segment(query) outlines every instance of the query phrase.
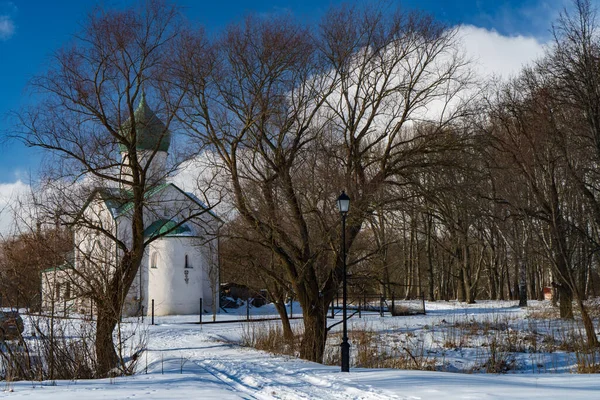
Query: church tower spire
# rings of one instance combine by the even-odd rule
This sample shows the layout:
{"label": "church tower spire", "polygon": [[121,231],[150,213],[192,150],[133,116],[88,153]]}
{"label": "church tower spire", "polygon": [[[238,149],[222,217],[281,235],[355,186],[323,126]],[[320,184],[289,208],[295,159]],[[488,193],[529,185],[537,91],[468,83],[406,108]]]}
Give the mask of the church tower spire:
{"label": "church tower spire", "polygon": [[[123,136],[129,139],[130,143],[134,142],[139,163],[144,167],[149,161],[150,165],[147,169],[147,182],[151,184],[162,183],[166,177],[166,162],[171,140],[171,134],[165,125],[148,105],[146,99],[145,91],[142,89],[139,103],[133,114],[122,125],[120,129]],[[130,157],[128,147],[122,143],[119,146],[121,152],[122,162],[121,175],[124,180],[131,180]]]}

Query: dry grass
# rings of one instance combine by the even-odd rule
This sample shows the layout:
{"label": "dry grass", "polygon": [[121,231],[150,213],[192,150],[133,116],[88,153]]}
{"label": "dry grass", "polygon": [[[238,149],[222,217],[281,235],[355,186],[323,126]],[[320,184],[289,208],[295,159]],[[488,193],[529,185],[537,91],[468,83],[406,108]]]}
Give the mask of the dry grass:
{"label": "dry grass", "polygon": [[[23,380],[38,381],[48,380],[52,381],[60,379],[68,380],[97,378],[97,366],[95,352],[95,327],[92,321],[86,320],[74,320],[43,317],[29,317],[31,336],[10,340],[0,343],[0,380],[11,381]],[[119,336],[117,349],[120,364],[110,372],[111,376],[129,375],[134,373],[141,354],[146,349],[147,334],[136,327],[127,334],[120,331],[122,326],[118,326]]]}
{"label": "dry grass", "polygon": [[47,334],[51,330],[46,326],[35,326],[36,334],[34,338],[25,340],[22,336],[16,340],[6,341],[0,345],[0,379],[8,381],[25,380],[84,379],[94,378],[96,365],[95,360],[93,340],[90,330],[83,330],[75,334],[67,332],[67,326],[59,320],[53,321],[52,334]]}
{"label": "dry grass", "polygon": [[257,324],[259,323],[250,323],[243,326],[241,341],[242,346],[250,347],[276,354],[295,356],[299,353],[301,336],[298,328],[294,332],[294,340],[285,340],[283,333],[283,329],[279,323]]}
{"label": "dry grass", "polygon": [[600,349],[588,349],[588,350],[576,352],[577,368],[577,373],[593,374],[600,373]]}
{"label": "dry grass", "polygon": [[[391,346],[383,339],[380,333],[365,326],[360,329],[354,329],[348,334],[352,347],[352,366],[366,368],[388,368],[412,370],[435,370],[439,360],[426,345],[425,341],[415,335],[410,334],[404,335],[404,340],[395,343]],[[341,341],[341,333],[330,335],[324,361],[328,365],[338,365],[340,360],[340,351],[338,345]]]}
{"label": "dry grass", "polygon": [[487,345],[481,347],[482,354],[478,358],[483,359],[484,361],[474,366],[470,372],[502,373],[506,373],[518,369],[518,365],[514,353],[507,349],[511,346],[502,341],[502,335],[497,335],[492,337],[486,344]]}
{"label": "dry grass", "polygon": [[[366,368],[386,368],[424,370],[449,370],[468,373],[478,372],[495,373],[505,373],[529,366],[535,371],[552,372],[565,367],[552,360],[560,360],[567,352],[577,361],[573,371],[584,373],[600,373],[600,349],[589,350],[586,346],[585,336],[579,323],[553,319],[545,319],[541,316],[552,316],[554,312],[551,308],[545,307],[541,310],[532,309],[526,319],[515,313],[476,317],[458,314],[433,326],[427,325],[420,329],[403,329],[398,323],[395,327],[393,321],[384,332],[376,330],[366,322],[352,325],[348,335],[351,345],[351,366]],[[299,346],[299,334],[292,343],[286,343],[278,324],[247,327],[243,341],[245,345],[280,354],[297,355]],[[339,365],[341,333],[331,333],[328,337],[323,363],[330,365]],[[459,359],[463,351],[476,355],[464,364],[448,361]],[[548,354],[558,353],[549,359]]]}
{"label": "dry grass", "polygon": [[560,318],[560,312],[558,308],[551,306],[551,304],[547,304],[540,308],[536,308],[528,310],[527,317],[531,319],[540,320],[554,320]]}

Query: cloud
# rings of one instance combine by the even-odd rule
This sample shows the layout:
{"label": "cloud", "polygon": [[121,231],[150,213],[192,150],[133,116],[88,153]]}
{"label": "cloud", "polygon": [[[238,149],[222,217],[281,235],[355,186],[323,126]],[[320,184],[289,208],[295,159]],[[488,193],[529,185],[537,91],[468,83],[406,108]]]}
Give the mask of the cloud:
{"label": "cloud", "polygon": [[14,233],[16,227],[15,224],[16,219],[15,216],[18,211],[17,209],[20,201],[24,199],[30,192],[30,187],[19,179],[15,182],[11,183],[0,183],[0,237],[4,236],[8,234]]}
{"label": "cloud", "polygon": [[210,207],[214,207],[213,211],[222,218],[226,220],[232,218],[235,214],[231,197],[230,189],[225,169],[217,155],[209,151],[205,151],[192,159],[182,163],[170,181],[182,189],[193,194]]}
{"label": "cloud", "polygon": [[14,23],[10,17],[6,15],[0,15],[0,40],[7,40],[11,38],[14,34],[15,30],[15,26]]}
{"label": "cloud", "polygon": [[494,76],[500,77],[505,79],[518,74],[521,69],[543,55],[546,45],[532,36],[504,36],[495,31],[469,25],[459,26],[459,34],[466,56],[473,61],[473,70],[482,78],[488,78]]}
{"label": "cloud", "polygon": [[18,9],[13,2],[0,2],[0,41],[5,41],[11,38],[15,33],[16,27],[14,22],[14,18],[18,11]]}
{"label": "cloud", "polygon": [[[413,113],[412,118],[427,120],[441,120],[446,119],[460,111],[462,106],[467,106],[478,100],[481,93],[481,87],[486,85],[489,79],[496,78],[502,80],[506,80],[519,74],[525,66],[530,65],[544,54],[547,44],[541,42],[536,37],[523,35],[509,36],[502,35],[496,31],[470,25],[460,25],[458,29],[457,39],[463,55],[469,63],[468,67],[473,74],[473,78],[476,84],[463,87],[451,96],[441,96],[430,102],[425,106]],[[447,61],[443,56],[439,61],[443,64]]]}

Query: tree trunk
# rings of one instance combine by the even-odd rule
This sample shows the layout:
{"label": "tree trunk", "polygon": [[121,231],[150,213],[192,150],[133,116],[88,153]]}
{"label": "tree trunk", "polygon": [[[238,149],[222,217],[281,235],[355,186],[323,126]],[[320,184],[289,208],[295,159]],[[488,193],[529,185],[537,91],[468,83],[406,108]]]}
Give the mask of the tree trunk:
{"label": "tree trunk", "polygon": [[[501,261],[499,256],[497,269],[498,267],[499,269],[498,280],[498,287],[497,300],[505,300],[505,295],[504,286],[505,278],[504,280],[506,267],[505,264],[505,257],[503,257]],[[504,248],[503,246],[502,249]]]}
{"label": "tree trunk", "polygon": [[118,365],[118,358],[113,341],[113,333],[118,321],[118,317],[115,312],[113,312],[112,307],[108,307],[104,305],[96,307],[98,312],[97,319],[95,349],[96,353],[97,369],[96,373],[98,377],[105,377],[109,375],[110,371]]}
{"label": "tree trunk", "polygon": [[517,248],[518,256],[517,260],[519,273],[518,275],[519,301],[519,307],[527,307],[527,266],[525,258],[525,250],[517,243]]}
{"label": "tree trunk", "polygon": [[463,289],[465,296],[465,301],[469,304],[475,304],[474,294],[474,286],[472,280],[470,266],[470,255],[469,249],[467,243],[467,239],[465,238],[462,248],[462,263],[461,263],[463,282]]}
{"label": "tree trunk", "polygon": [[493,247],[490,251],[489,257],[488,280],[488,287],[490,299],[497,300],[498,275],[497,268],[497,251]]}
{"label": "tree trunk", "polygon": [[466,293],[466,289],[464,286],[463,270],[460,266],[458,274],[459,272],[458,278],[456,283],[457,287],[457,297],[460,302],[466,302],[467,300]]}
{"label": "tree trunk", "polygon": [[589,315],[586,308],[583,303],[582,299],[577,299],[577,303],[580,310],[584,327],[589,348],[595,348],[599,346],[598,340],[592,320]]}
{"label": "tree trunk", "polygon": [[572,305],[573,296],[572,292],[570,288],[563,284],[558,286],[559,298],[559,303],[560,317],[564,319],[574,319]]}
{"label": "tree trunk", "polygon": [[510,270],[511,270],[509,262],[505,256],[504,270],[505,274],[505,281],[507,289],[507,299],[509,300],[513,300],[514,298],[511,279]]}
{"label": "tree trunk", "polygon": [[430,301],[435,301],[436,299],[435,295],[434,282],[435,284],[434,278],[434,274],[433,259],[431,241],[431,231],[432,223],[431,218],[429,215],[426,220],[427,226],[427,239],[426,244],[427,250],[428,272],[428,291],[429,297],[428,295]]}
{"label": "tree trunk", "polygon": [[275,303],[275,307],[281,319],[282,326],[284,339],[285,340],[290,342],[293,341],[294,337],[293,331],[292,331],[283,296],[280,296]]}
{"label": "tree trunk", "polygon": [[323,358],[327,333],[326,322],[326,313],[321,307],[311,308],[309,304],[303,305],[304,331],[304,335],[301,343],[300,352],[300,358],[311,361],[321,363],[323,362]]}

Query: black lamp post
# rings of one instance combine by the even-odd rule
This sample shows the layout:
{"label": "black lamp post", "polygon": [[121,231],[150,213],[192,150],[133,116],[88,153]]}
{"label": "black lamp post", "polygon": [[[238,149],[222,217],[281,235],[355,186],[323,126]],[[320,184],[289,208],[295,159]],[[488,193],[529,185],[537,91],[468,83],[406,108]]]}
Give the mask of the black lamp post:
{"label": "black lamp post", "polygon": [[350,345],[348,341],[347,328],[347,277],[346,254],[346,240],[345,236],[346,226],[346,216],[349,210],[350,200],[349,196],[343,191],[337,200],[338,208],[342,218],[342,250],[343,272],[343,319],[342,323],[343,327],[343,333],[341,346],[341,372],[349,372],[349,357]]}

